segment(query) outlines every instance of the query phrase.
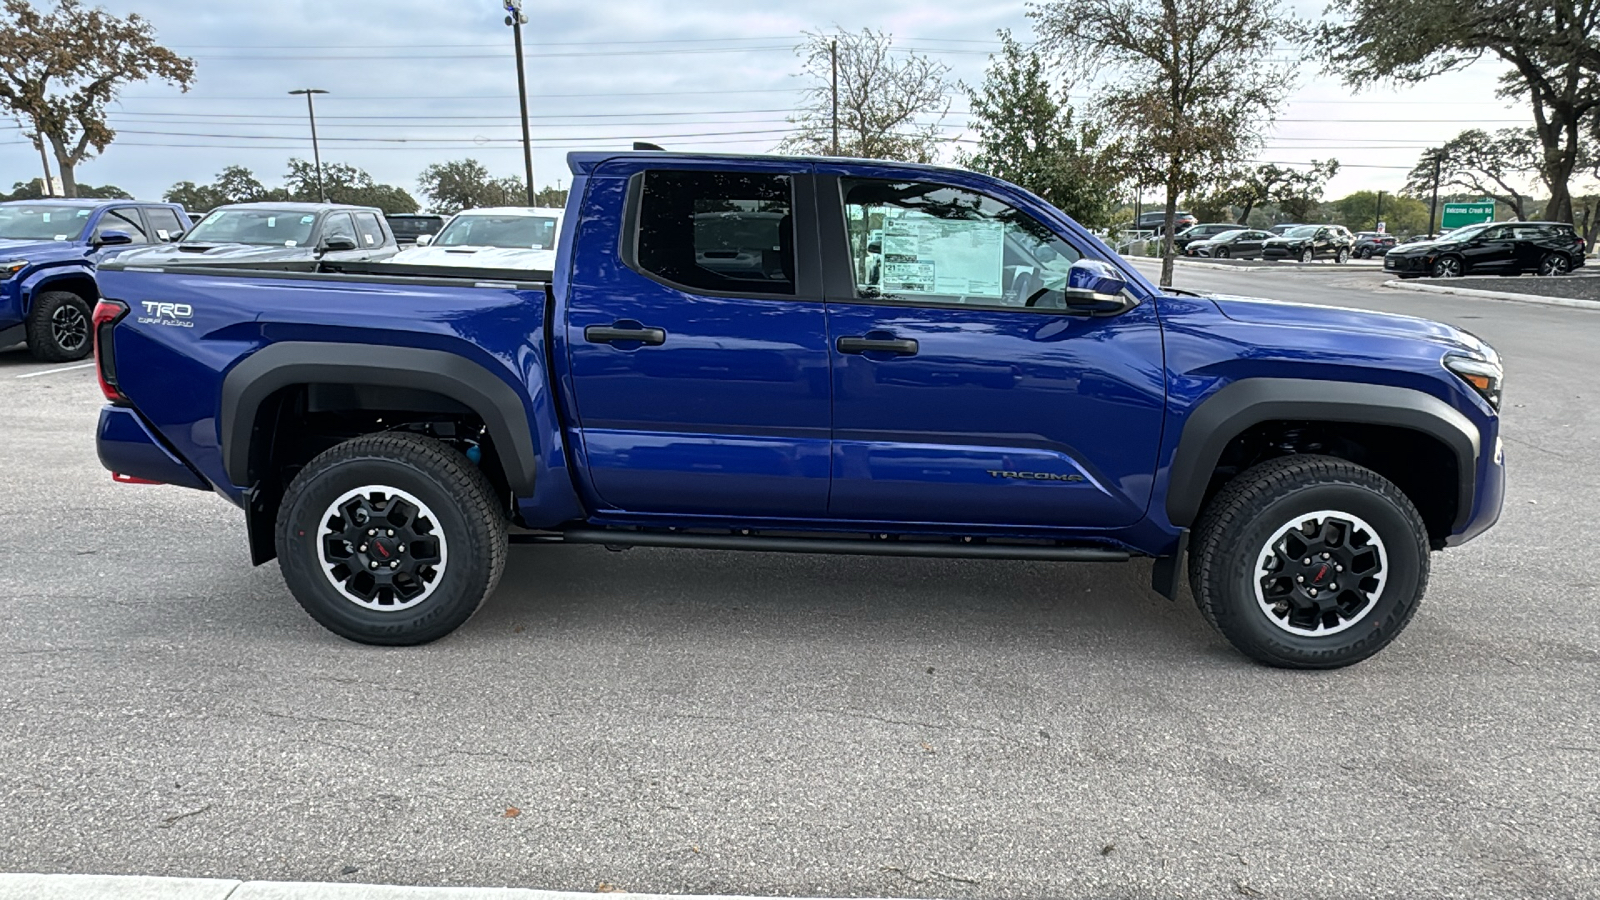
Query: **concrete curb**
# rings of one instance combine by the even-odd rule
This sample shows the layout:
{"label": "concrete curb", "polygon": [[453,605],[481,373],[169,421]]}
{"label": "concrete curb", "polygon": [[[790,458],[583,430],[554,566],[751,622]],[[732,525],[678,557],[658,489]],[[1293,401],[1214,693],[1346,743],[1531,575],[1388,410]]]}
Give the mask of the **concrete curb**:
{"label": "concrete curb", "polygon": [[1383,283],[1383,287],[1402,290],[1449,294],[1486,299],[1528,303],[1569,308],[1600,310],[1600,301],[1553,297],[1531,294],[1463,288],[1437,284],[1420,284],[1397,280],[1390,280]]}
{"label": "concrete curb", "polygon": [[[1295,263],[1286,265],[1239,266],[1228,264],[1202,261],[1186,258],[1175,259],[1176,266],[1207,269],[1237,273],[1304,273],[1338,271],[1361,272],[1369,270],[1376,273],[1383,272],[1381,266],[1365,264],[1348,265],[1314,263],[1310,264]],[[1159,267],[1161,262],[1160,258],[1136,257],[1122,257],[1135,264],[1144,263]]]}
{"label": "concrete curb", "polygon": [[129,876],[0,874],[0,900],[598,900],[615,896],[621,900],[771,900],[764,898],[614,893],[606,894],[503,888],[417,887],[329,883],[243,881],[227,879],[202,879]]}

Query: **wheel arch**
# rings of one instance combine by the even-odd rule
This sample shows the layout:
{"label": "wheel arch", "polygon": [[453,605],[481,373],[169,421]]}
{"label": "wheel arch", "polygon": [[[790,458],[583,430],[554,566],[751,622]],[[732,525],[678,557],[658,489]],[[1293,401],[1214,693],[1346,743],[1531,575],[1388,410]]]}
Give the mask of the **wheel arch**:
{"label": "wheel arch", "polygon": [[[1320,427],[1347,436],[1378,459],[1355,459],[1400,485],[1423,513],[1435,543],[1467,524],[1475,500],[1477,462],[1482,451],[1479,431],[1467,417],[1438,398],[1417,390],[1384,385],[1292,379],[1252,378],[1230,384],[1202,403],[1187,419],[1171,467],[1165,510],[1171,524],[1190,528],[1227,475],[1224,464],[1251,436],[1270,436],[1296,426]],[[1415,462],[1417,454],[1447,464],[1456,484],[1437,490],[1429,488],[1428,473],[1413,476],[1396,468]],[[1291,446],[1274,454],[1302,452]],[[1349,457],[1361,454],[1314,450]],[[1442,478],[1447,472],[1434,470],[1430,477]]]}
{"label": "wheel arch", "polygon": [[248,487],[263,474],[252,470],[252,451],[264,402],[282,389],[301,385],[345,385],[407,389],[446,397],[476,414],[484,423],[501,459],[506,486],[519,495],[532,494],[538,456],[526,411],[517,390],[482,366],[456,354],[429,349],[326,342],[282,342],[267,346],[236,365],[225,377],[222,388],[219,427],[224,468],[231,482]]}
{"label": "wheel arch", "polygon": [[41,294],[53,291],[68,291],[82,297],[92,308],[100,296],[92,270],[79,266],[47,268],[22,284],[21,314],[25,317],[31,313],[34,303]]}

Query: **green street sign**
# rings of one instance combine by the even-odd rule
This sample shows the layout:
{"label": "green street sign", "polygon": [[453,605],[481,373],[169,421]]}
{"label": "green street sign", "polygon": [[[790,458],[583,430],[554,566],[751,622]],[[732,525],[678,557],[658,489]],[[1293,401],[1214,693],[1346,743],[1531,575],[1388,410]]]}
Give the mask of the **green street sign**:
{"label": "green street sign", "polygon": [[1447,230],[1451,230],[1469,225],[1494,221],[1495,214],[1495,204],[1493,200],[1464,203],[1444,203],[1440,228]]}

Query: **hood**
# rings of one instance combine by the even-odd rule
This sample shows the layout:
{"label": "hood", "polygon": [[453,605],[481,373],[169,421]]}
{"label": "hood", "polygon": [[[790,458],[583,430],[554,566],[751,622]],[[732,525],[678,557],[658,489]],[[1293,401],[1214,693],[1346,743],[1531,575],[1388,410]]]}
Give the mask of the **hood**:
{"label": "hood", "polygon": [[1411,316],[1226,295],[1211,295],[1212,299],[1225,316],[1239,322],[1271,326],[1278,325],[1302,328],[1317,328],[1357,334],[1378,334],[1427,340],[1454,349],[1482,353],[1486,345],[1474,335],[1449,325]]}
{"label": "hood", "polygon": [[68,241],[22,239],[18,240],[5,239],[0,241],[0,261],[25,258],[31,261],[43,258],[82,257],[85,249],[83,245]]}
{"label": "hood", "polygon": [[548,272],[554,270],[556,255],[555,250],[461,246],[429,246],[404,250],[389,259],[389,263],[425,266],[441,266]]}
{"label": "hood", "polygon": [[1390,250],[1391,254],[1407,255],[1415,251],[1419,254],[1433,252],[1443,247],[1447,242],[1438,240],[1407,243],[1398,243]]}
{"label": "hood", "polygon": [[1265,244],[1291,245],[1306,242],[1313,239],[1305,237],[1294,237],[1278,236],[1268,239]]}
{"label": "hood", "polygon": [[259,262],[309,260],[317,258],[313,247],[268,246],[226,243],[180,243],[158,245],[122,253],[121,259],[128,265],[147,265],[161,263]]}

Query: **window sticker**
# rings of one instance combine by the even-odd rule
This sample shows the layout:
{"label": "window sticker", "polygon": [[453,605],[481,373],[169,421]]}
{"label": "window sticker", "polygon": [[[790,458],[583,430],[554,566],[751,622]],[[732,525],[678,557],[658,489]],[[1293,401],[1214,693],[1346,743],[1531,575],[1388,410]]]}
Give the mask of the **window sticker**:
{"label": "window sticker", "polygon": [[65,234],[59,234],[54,236],[54,240],[60,241],[64,241],[69,240],[69,236]]}
{"label": "window sticker", "polygon": [[312,224],[315,219],[315,215],[304,215],[301,220],[301,224]]}
{"label": "window sticker", "polygon": [[156,232],[159,239],[164,242],[169,241],[169,232],[165,229],[157,229]]}
{"label": "window sticker", "polygon": [[48,223],[52,221],[51,217],[51,213],[47,212],[41,213],[43,223]]}
{"label": "window sticker", "polygon": [[1002,292],[1004,222],[949,220],[913,213],[884,222],[882,245],[882,288],[889,293],[1001,298]]}
{"label": "window sticker", "polygon": [[269,216],[267,219],[267,228],[276,228],[276,216]]}
{"label": "window sticker", "polygon": [[90,210],[84,209],[86,210],[80,210],[76,213],[76,217],[81,218],[87,218],[90,214]]}
{"label": "window sticker", "polygon": [[287,240],[283,243],[285,247],[297,247],[297,241],[293,240]]}

